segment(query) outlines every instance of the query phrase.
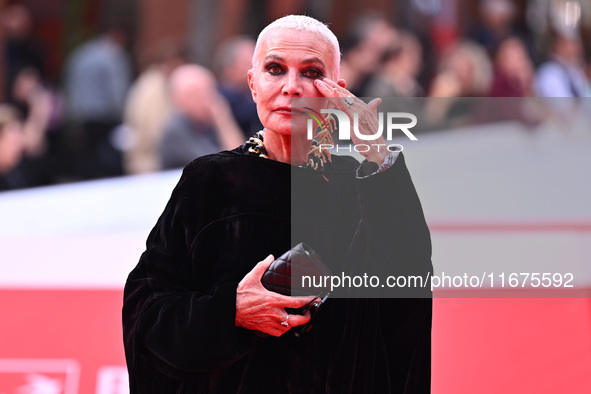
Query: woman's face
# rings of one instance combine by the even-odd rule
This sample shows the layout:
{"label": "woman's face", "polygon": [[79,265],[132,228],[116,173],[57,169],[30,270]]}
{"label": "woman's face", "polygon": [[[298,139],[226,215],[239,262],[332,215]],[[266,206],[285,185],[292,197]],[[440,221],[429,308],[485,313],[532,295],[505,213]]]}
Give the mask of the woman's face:
{"label": "woman's face", "polygon": [[[335,81],[338,76],[338,66],[334,48],[316,33],[279,28],[269,32],[264,38],[255,54],[253,67],[248,74],[248,79],[253,99],[257,105],[258,115],[265,129],[284,135],[291,135],[292,121],[297,121],[300,117],[303,121],[309,117],[303,112],[304,103],[300,100],[292,104],[292,98],[307,97],[323,97],[314,84],[315,80],[323,77]],[[320,101],[316,100],[308,104],[316,107]],[[293,127],[301,128],[298,121],[298,126]],[[345,84],[341,79],[340,84]]]}

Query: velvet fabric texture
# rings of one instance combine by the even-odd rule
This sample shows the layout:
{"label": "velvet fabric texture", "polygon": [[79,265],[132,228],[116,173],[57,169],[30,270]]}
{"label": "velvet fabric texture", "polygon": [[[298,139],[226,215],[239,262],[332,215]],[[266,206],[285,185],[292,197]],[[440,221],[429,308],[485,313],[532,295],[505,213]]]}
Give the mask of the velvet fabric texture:
{"label": "velvet fabric texture", "polygon": [[124,296],[123,319],[124,342],[132,393],[426,393],[430,391],[431,298],[329,298],[316,315],[311,330],[299,339],[290,331],[277,338],[235,326],[236,289],[239,282],[256,264],[271,253],[278,257],[299,242],[305,242],[320,254],[333,273],[360,272],[373,262],[391,267],[390,274],[431,271],[431,242],[419,201],[401,154],[389,170],[363,179],[355,178],[359,164],[352,158],[334,156],[322,173],[251,155],[242,147],[232,151],[201,157],[187,166],[164,211],[148,238],[146,250],[127,280]]}

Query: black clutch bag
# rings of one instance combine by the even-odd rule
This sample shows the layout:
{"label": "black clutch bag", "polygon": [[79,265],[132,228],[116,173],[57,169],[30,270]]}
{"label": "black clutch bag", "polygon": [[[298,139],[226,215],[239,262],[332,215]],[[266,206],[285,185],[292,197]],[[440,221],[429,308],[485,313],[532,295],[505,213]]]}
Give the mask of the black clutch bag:
{"label": "black clutch bag", "polygon": [[[331,271],[322,261],[319,255],[309,246],[304,243],[299,243],[274,261],[265,272],[261,279],[262,285],[268,290],[287,296],[298,296],[317,297],[310,304],[298,309],[285,308],[288,314],[304,314],[309,310],[313,316],[330,294],[330,289],[326,285],[330,283]],[[310,330],[311,321],[297,329],[295,335],[299,336]]]}

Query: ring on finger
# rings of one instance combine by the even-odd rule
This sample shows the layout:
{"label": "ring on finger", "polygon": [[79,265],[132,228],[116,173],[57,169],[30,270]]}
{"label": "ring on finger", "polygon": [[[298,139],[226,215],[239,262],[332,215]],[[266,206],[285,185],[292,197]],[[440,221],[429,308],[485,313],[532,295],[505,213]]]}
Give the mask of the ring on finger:
{"label": "ring on finger", "polygon": [[288,322],[290,317],[289,313],[288,313],[285,319],[285,320],[280,323],[281,325],[281,326],[285,327],[289,327],[289,322]]}
{"label": "ring on finger", "polygon": [[354,101],[353,97],[349,96],[345,98],[345,102],[346,102],[349,108],[353,106]]}

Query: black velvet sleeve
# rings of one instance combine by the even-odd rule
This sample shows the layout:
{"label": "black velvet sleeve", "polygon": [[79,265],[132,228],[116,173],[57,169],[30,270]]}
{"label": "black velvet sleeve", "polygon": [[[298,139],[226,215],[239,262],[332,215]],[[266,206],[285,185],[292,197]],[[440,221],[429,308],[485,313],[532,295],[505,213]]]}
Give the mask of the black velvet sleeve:
{"label": "black velvet sleeve", "polygon": [[[361,232],[366,235],[363,260],[370,266],[364,268],[378,273],[383,281],[385,275],[431,277],[433,270],[431,259],[431,241],[421,204],[405,162],[402,152],[390,168],[380,173],[356,181],[362,220],[360,225],[365,229]],[[413,393],[430,393],[431,371],[431,342],[432,296],[429,284],[425,287],[410,287],[394,289],[388,288],[384,294],[381,287],[376,295],[383,297],[378,300],[380,330],[386,357],[390,372],[390,392]]]}
{"label": "black velvet sleeve", "polygon": [[[138,266],[129,274],[124,293],[123,326],[127,361],[131,374],[155,368],[176,379],[182,379],[194,376],[195,372],[206,372],[226,366],[238,360],[250,348],[249,334],[235,326],[235,316],[236,290],[238,282],[236,278],[222,278],[208,288],[197,289],[192,278],[196,264],[216,264],[212,261],[196,262],[189,251],[191,243],[200,231],[209,223],[207,194],[203,189],[208,183],[206,178],[215,174],[215,170],[202,165],[195,174],[195,166],[189,166],[184,172],[163,213],[148,237],[146,250],[141,257]],[[141,365],[146,362],[153,365]]]}
{"label": "black velvet sleeve", "polygon": [[[387,170],[356,181],[363,227],[367,228],[367,250],[370,254],[371,260],[381,266],[376,267],[385,273],[390,272],[394,274],[421,274],[425,276],[428,272],[432,273],[431,256],[431,244],[430,235],[419,198],[406,165],[404,156],[401,152],[393,165]],[[383,264],[390,264],[394,267],[389,271]],[[418,295],[409,293],[407,296]]]}

